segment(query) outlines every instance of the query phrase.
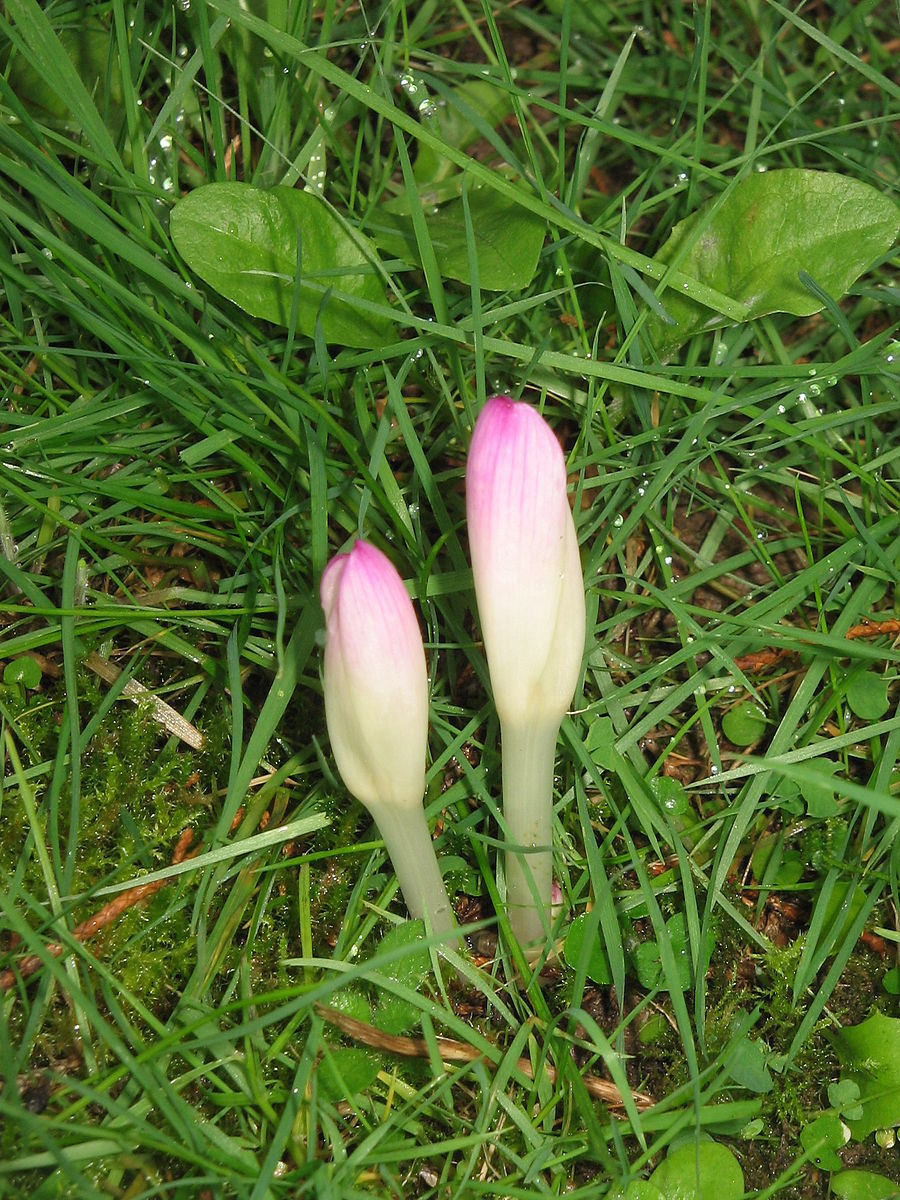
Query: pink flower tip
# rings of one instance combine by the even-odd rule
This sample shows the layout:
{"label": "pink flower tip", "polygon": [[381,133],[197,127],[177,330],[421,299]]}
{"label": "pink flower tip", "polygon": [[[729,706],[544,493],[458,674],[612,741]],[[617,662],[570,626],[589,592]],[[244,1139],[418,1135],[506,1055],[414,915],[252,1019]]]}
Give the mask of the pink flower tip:
{"label": "pink flower tip", "polygon": [[424,790],[428,705],[427,675],[422,639],[414,609],[399,574],[384,553],[359,539],[348,553],[339,554],[328,564],[321,579],[320,596],[327,623],[323,678],[327,725],[337,766],[348,789],[368,807],[388,802],[407,805],[421,802]]}

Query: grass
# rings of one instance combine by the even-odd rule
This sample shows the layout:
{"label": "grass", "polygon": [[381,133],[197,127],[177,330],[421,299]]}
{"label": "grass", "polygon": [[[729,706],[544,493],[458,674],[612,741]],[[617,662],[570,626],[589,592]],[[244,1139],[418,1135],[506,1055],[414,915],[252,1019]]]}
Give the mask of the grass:
{"label": "grass", "polygon": [[[0,1023],[0,1194],[48,1196],[603,1196],[654,1167],[671,1147],[713,1136],[741,1161],[748,1196],[826,1196],[829,1176],[802,1139],[841,1071],[831,1033],[874,1009],[895,1017],[898,804],[897,613],[900,556],[896,258],[886,257],[813,318],[777,314],[694,337],[668,362],[656,355],[646,316],[666,267],[650,261],[675,224],[744,173],[799,166],[840,172],[898,197],[896,12],[870,2],[791,9],[771,0],[730,5],[418,4],[80,4],[10,0],[1,22],[0,221],[2,432],[0,512],[0,813],[2,1019]],[[588,594],[589,645],[582,687],[559,739],[555,852],[566,908],[556,932],[587,911],[587,947],[603,943],[611,987],[584,953],[523,978],[496,932],[499,744],[476,622],[464,532],[463,467],[474,414],[499,389],[541,405],[567,448]],[[446,161],[445,188],[486,186],[547,222],[537,270],[525,289],[487,291],[442,274],[423,215],[413,221],[420,265],[384,258],[390,333],[375,350],[343,348],[248,316],[191,273],[167,233],[173,201],[207,181],[310,185],[350,227],[371,232],[388,200],[421,214],[414,165],[427,148]],[[328,558],[360,532],[389,552],[419,602],[433,681],[428,806],[449,889],[472,936],[457,960],[421,958],[375,829],[342,789],[329,756],[321,701],[317,581]],[[896,1159],[867,1135],[841,1150],[842,1161],[900,1180]],[[616,1116],[590,1096],[581,1073],[612,1078],[629,1100]],[[381,1029],[380,1051],[340,1032],[322,1006]],[[485,84],[503,119],[459,107],[460,84]],[[203,736],[195,749],[161,725],[162,700]],[[477,139],[460,146],[434,113],[455,107]],[[443,1067],[438,1036],[478,1049],[481,1058]],[[390,1036],[421,1038],[416,1058],[397,1057]],[[735,1073],[735,1053],[752,1055],[761,1074]]]}

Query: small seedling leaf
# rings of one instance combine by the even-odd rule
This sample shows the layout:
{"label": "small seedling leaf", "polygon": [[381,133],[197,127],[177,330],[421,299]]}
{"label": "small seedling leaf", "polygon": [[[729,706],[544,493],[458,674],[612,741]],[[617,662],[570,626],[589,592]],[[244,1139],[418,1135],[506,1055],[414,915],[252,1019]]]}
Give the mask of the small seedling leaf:
{"label": "small seedling leaf", "polygon": [[769,1093],[774,1085],[767,1066],[765,1050],[760,1042],[745,1036],[736,1043],[726,1061],[726,1069],[733,1080],[740,1086],[759,1094]]}
{"label": "small seedling leaf", "polygon": [[[857,179],[835,173],[801,169],[785,169],[750,175],[736,184],[725,197],[712,200],[677,225],[655,258],[659,263],[677,262],[677,270],[745,305],[747,320],[774,312],[809,315],[819,310],[823,303],[799,279],[803,271],[826,293],[838,299],[875,260],[891,248],[900,227],[900,209],[889,195]],[[662,303],[675,324],[670,326],[652,314],[647,325],[659,353],[669,354],[695,332],[729,323],[724,318],[671,288],[662,293]]]}
{"label": "small seedling leaf", "polygon": [[743,1175],[737,1159],[727,1148],[712,1141],[702,1141],[695,1144],[686,1144],[673,1151],[650,1176],[649,1182],[657,1188],[663,1200],[704,1200],[708,1197],[714,1197],[718,1200],[738,1200],[744,1193]]}
{"label": "small seedling leaf", "polygon": [[885,1016],[876,1011],[872,1016],[857,1026],[843,1028],[831,1035],[838,1058],[843,1068],[842,1079],[851,1080],[858,1085],[863,1114],[859,1119],[847,1119],[853,1138],[862,1140],[875,1130],[892,1127],[900,1123],[900,1019]]}
{"label": "small seedling leaf", "polygon": [[[783,850],[783,835],[764,833],[759,839],[752,853],[751,864],[754,877],[757,881],[764,882],[783,888],[791,888],[802,878],[805,866],[804,856],[797,850]],[[778,856],[774,861],[774,874],[767,876],[767,871],[772,869],[774,853]]]}
{"label": "small seedling leaf", "polygon": [[8,663],[4,669],[3,676],[4,685],[10,686],[17,685],[29,690],[35,689],[40,685],[42,677],[41,667],[35,659],[29,656],[23,656]]}
{"label": "small seedling leaf", "polygon": [[297,330],[312,338],[319,318],[325,341],[360,348],[378,348],[391,336],[392,322],[360,307],[356,301],[385,305],[385,291],[376,272],[374,248],[363,236],[346,228],[317,195],[284,186],[263,190],[244,183],[213,183],[197,188],[174,206],[169,227],[176,247],[188,265],[216,291],[252,315],[287,327],[295,310]]}
{"label": "small seedling leaf", "polygon": [[834,1171],[841,1169],[842,1163],[836,1152],[844,1145],[844,1135],[840,1119],[833,1115],[827,1114],[819,1117],[801,1129],[800,1140],[803,1147],[811,1153],[811,1160],[823,1170]]}
{"label": "small seedling leaf", "polygon": [[843,1080],[839,1082],[829,1084],[827,1091],[829,1104],[839,1112],[843,1112],[849,1108],[858,1104],[860,1093],[858,1085],[851,1080]]}
{"label": "small seedling leaf", "polygon": [[690,811],[690,806],[687,794],[683,785],[675,779],[667,776],[654,776],[649,781],[650,788],[661,808],[672,817],[682,817]]}
{"label": "small seedling leaf", "polygon": [[830,1181],[831,1194],[839,1200],[894,1200],[900,1196],[900,1185],[884,1176],[865,1170],[848,1170],[839,1172],[831,1176]]}
{"label": "small seedling leaf", "polygon": [[887,680],[872,671],[863,671],[853,676],[847,688],[846,695],[847,703],[854,715],[862,720],[875,721],[883,717],[890,707]]}
{"label": "small seedling leaf", "polygon": [[839,810],[839,805],[835,799],[833,777],[840,768],[840,764],[834,760],[818,758],[805,764],[809,770],[816,773],[817,778],[813,781],[803,780],[800,784],[800,791],[806,803],[808,814],[812,817],[826,819],[835,815]]}
{"label": "small seedling leaf", "polygon": [[[647,991],[657,987],[663,990],[670,990],[663,972],[659,944],[654,940],[639,944],[632,953],[632,962],[639,981]],[[676,962],[679,986],[683,992],[693,987],[693,980],[686,920],[682,914],[676,913],[666,921],[666,927]],[[711,930],[704,946],[704,960],[708,959],[713,943]]]}
{"label": "small seedling leaf", "polygon": [[585,747],[592,760],[597,766],[608,770],[613,768],[615,759],[614,745],[615,741],[615,731],[611,720],[605,717],[601,717],[592,721],[586,738]]}
{"label": "small seedling leaf", "polygon": [[747,700],[728,710],[722,717],[722,730],[728,740],[737,746],[747,746],[759,741],[765,732],[767,721],[766,713],[757,703]]}
{"label": "small seedling leaf", "polygon": [[[826,904],[823,928],[824,934],[836,949],[847,935],[851,926],[866,903],[866,895],[861,887],[855,885],[848,901],[847,898],[850,886],[847,882],[837,882]],[[843,908],[839,929],[831,928]]]}
{"label": "small seedling leaf", "polygon": [[[583,950],[586,923],[588,919],[588,914],[582,914],[572,921],[564,942],[563,952],[566,964],[574,970],[578,968]],[[587,967],[587,976],[594,982],[600,985],[612,984],[612,974],[605,950],[598,932],[588,952]]]}

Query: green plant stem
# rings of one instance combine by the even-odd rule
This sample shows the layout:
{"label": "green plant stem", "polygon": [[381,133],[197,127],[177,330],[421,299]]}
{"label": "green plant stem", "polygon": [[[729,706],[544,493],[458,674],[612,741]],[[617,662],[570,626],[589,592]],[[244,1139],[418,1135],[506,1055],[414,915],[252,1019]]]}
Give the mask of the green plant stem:
{"label": "green plant stem", "polygon": [[552,891],[552,800],[553,774],[559,722],[552,720],[521,725],[501,724],[503,805],[509,843],[506,858],[507,909],[511,927],[520,945],[525,948],[546,939],[550,918]]}
{"label": "green plant stem", "polygon": [[432,932],[441,934],[455,932],[452,910],[443,882],[423,808],[417,807],[408,809],[385,805],[370,808],[389,855],[408,909],[412,917],[425,919]]}

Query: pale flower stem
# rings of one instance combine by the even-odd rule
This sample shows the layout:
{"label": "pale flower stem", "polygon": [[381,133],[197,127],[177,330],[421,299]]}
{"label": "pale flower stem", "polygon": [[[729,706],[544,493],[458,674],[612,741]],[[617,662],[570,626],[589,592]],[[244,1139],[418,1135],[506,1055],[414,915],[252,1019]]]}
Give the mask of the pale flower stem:
{"label": "pale flower stem", "polygon": [[410,809],[386,804],[369,807],[385,845],[409,911],[413,918],[425,919],[432,932],[438,934],[455,933],[452,910],[443,882],[423,808],[419,805]]}
{"label": "pale flower stem", "polygon": [[559,722],[528,722],[522,725],[501,724],[503,809],[509,845],[505,859],[507,910],[512,930],[521,947],[526,948],[546,940],[551,917],[552,874],[553,777]]}

